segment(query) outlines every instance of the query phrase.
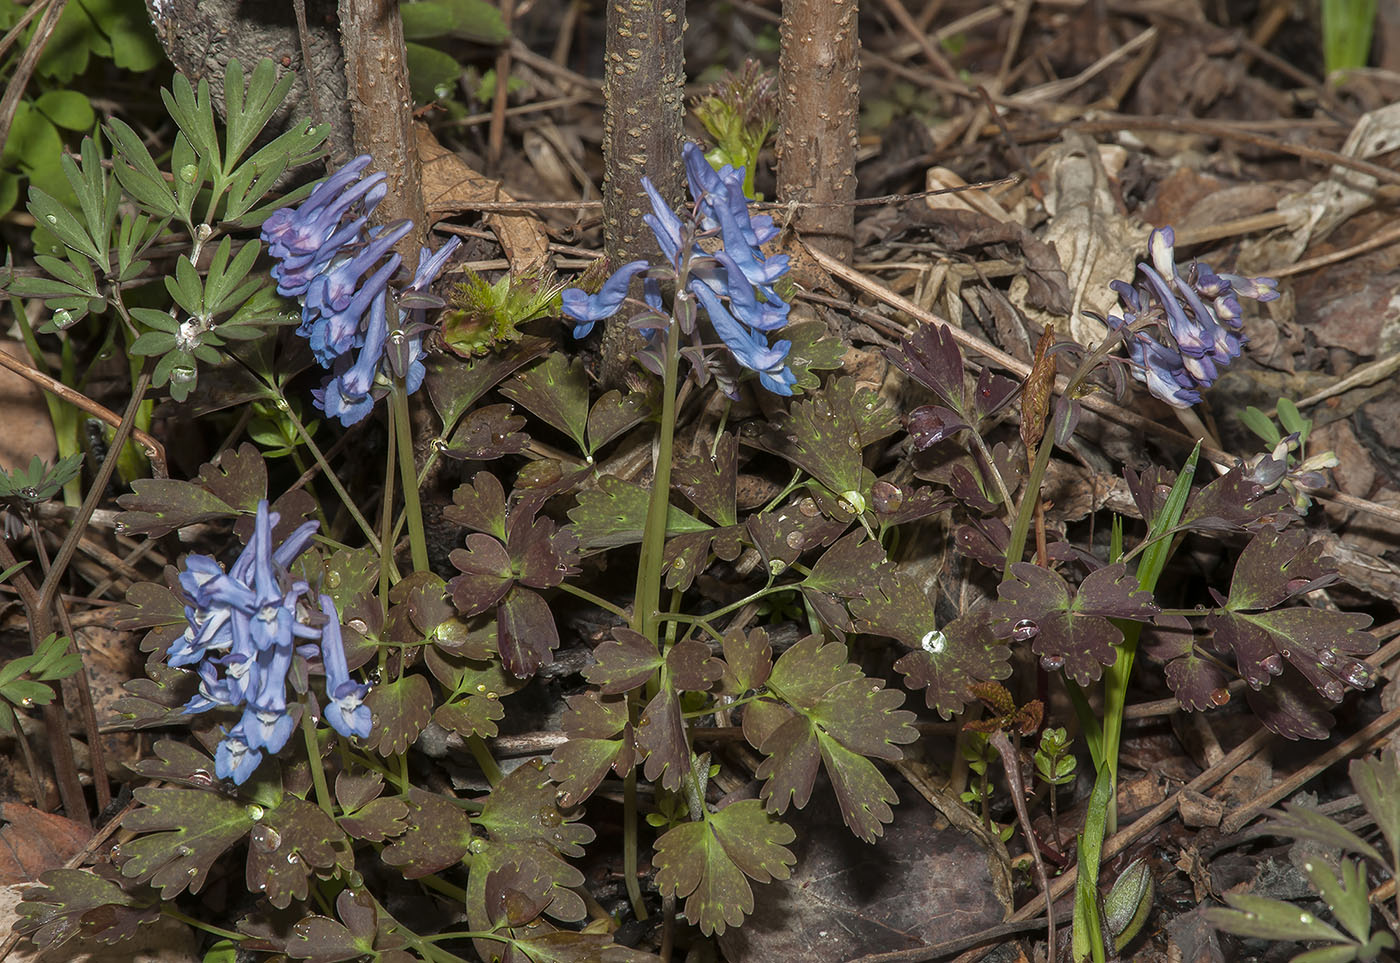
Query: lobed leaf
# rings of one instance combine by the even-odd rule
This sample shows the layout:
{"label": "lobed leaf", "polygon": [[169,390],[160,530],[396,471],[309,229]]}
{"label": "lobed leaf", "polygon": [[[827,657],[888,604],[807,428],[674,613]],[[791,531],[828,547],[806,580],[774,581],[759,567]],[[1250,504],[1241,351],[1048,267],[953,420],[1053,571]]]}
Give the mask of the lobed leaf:
{"label": "lobed leaf", "polygon": [[316,805],[289,794],[276,808],[266,811],[264,818],[250,831],[245,881],[249,892],[263,892],[275,908],[284,909],[294,900],[301,901],[307,899],[309,878],[313,872],[325,877],[334,866],[348,873],[353,868],[353,858],[345,835],[331,818]]}
{"label": "lobed leaf", "polygon": [[16,934],[30,938],[42,950],[53,949],[79,936],[104,944],[113,944],[133,937],[138,926],[154,922],[161,918],[159,906],[128,893],[116,882],[90,870],[68,869],[52,869],[40,875],[40,885],[26,890],[16,909],[17,917],[13,925]]}
{"label": "lobed leaf", "polygon": [[511,381],[500,388],[500,394],[520,404],[542,421],[573,439],[581,452],[588,452],[586,433],[589,407],[588,402],[589,384],[582,359],[577,358],[570,362],[563,354],[555,352],[538,364],[519,374]]}
{"label": "lobed leaf", "polygon": [[415,879],[435,873],[457,864],[469,853],[473,839],[470,820],[458,805],[441,795],[410,787],[407,803],[406,829],[384,847],[380,856],[387,865],[401,867],[405,879]]}
{"label": "lobed leaf", "polygon": [[141,835],[122,847],[121,873],[126,878],[148,883],[160,889],[163,900],[169,900],[187,889],[192,893],[199,893],[215,860],[245,836],[257,821],[250,807],[214,792],[172,787],[144,787],[135,790],[135,798],[142,805],[124,818],[122,828]]}
{"label": "lobed leaf", "polygon": [[405,751],[414,743],[429,720],[433,702],[431,687],[425,676],[410,673],[397,680],[374,686],[364,700],[372,711],[372,726],[369,736],[363,741],[366,747],[385,756],[396,755]]}

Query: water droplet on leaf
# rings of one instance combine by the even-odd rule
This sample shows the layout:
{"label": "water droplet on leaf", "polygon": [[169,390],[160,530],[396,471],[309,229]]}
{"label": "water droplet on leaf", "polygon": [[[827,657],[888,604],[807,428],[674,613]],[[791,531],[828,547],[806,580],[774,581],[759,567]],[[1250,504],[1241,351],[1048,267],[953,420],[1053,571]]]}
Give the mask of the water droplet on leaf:
{"label": "water droplet on leaf", "polygon": [[1063,655],[1053,654],[1042,655],[1041,662],[1042,667],[1049,671],[1056,671],[1064,667],[1065,661]]}
{"label": "water droplet on leaf", "polygon": [[1260,663],[1260,667],[1262,668],[1272,676],[1278,676],[1282,674],[1284,670],[1284,662],[1278,653],[1265,657]]}
{"label": "water droplet on leaf", "polygon": [[932,630],[924,635],[920,642],[921,648],[933,655],[941,654],[947,648],[947,640],[945,634],[938,630]]}
{"label": "water droplet on leaf", "polygon": [[1036,637],[1039,633],[1039,626],[1035,621],[1028,619],[1022,619],[1014,624],[1011,636],[1012,640],[1019,643],[1024,643]]}

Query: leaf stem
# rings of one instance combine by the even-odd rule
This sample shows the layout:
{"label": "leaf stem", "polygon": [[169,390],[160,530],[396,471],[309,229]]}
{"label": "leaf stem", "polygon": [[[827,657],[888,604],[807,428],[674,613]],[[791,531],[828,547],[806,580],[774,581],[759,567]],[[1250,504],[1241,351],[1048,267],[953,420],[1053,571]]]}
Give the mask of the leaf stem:
{"label": "leaf stem", "polygon": [[243,934],[223,929],[187,915],[174,908],[170,903],[162,903],[160,909],[161,914],[176,921],[203,931],[220,938],[240,943],[248,937]]}
{"label": "leaf stem", "polygon": [[334,819],[332,799],[326,777],[318,740],[312,720],[313,715],[309,697],[304,695],[302,701],[301,726],[313,781],[314,790],[318,804],[326,815]]}
{"label": "leaf stem", "polygon": [[673,456],[676,415],[676,393],[679,363],[679,322],[674,319],[667,327],[662,392],[662,404],[652,486],[640,555],[631,627],[652,642],[658,642],[658,633],[662,566],[666,529],[670,505],[670,484]]}
{"label": "leaf stem", "polygon": [[321,470],[364,535],[370,546],[377,552],[381,552],[381,543],[378,536],[350,497],[318,446],[279,389],[274,385],[270,385],[275,394],[274,401],[279,411],[290,421],[318,464]]}
{"label": "leaf stem", "polygon": [[[425,532],[418,487],[418,478],[414,458],[407,391],[404,379],[395,377],[389,396],[395,429],[398,436],[399,469],[403,486],[404,510],[407,520],[413,567],[415,571],[429,571],[429,565]],[[393,542],[393,529],[389,529],[389,543]]]}
{"label": "leaf stem", "polygon": [[568,580],[560,583],[558,588],[608,612],[624,620],[628,618],[626,611],[622,608],[593,593],[572,584]]}

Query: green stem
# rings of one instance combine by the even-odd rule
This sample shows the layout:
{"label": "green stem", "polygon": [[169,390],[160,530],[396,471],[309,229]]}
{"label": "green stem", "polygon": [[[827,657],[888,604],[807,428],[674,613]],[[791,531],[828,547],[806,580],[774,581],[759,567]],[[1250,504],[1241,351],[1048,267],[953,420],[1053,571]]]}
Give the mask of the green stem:
{"label": "green stem", "polygon": [[667,328],[658,444],[651,492],[639,561],[632,628],[654,643],[658,641],[658,628],[664,547],[670,503],[669,498],[674,442],[679,355],[679,324],[673,320]]}
{"label": "green stem", "polygon": [[[717,618],[742,608],[768,595],[787,590],[796,590],[798,585],[786,583],[773,585],[770,578],[769,584],[745,597],[722,607],[703,616],[685,616],[674,613],[659,614],[658,619],[677,621],[700,625],[708,629],[708,624]],[[711,634],[716,634],[711,628]]]}
{"label": "green stem", "polygon": [[172,907],[169,903],[162,903],[160,911],[164,916],[208,933],[217,937],[239,943],[248,937],[243,934],[223,929],[189,916]]}
{"label": "green stem", "polygon": [[[405,384],[402,378],[395,378],[389,396],[395,429],[398,436],[399,467],[404,491],[404,512],[407,519],[413,567],[415,571],[428,571],[429,567],[426,538],[418,488],[419,481],[414,460],[408,398]],[[390,545],[393,537],[390,529]]]}
{"label": "green stem", "polygon": [[558,588],[606,611],[622,619],[627,619],[627,614],[624,609],[591,592],[573,585],[572,583],[566,581],[559,584]]}
{"label": "green stem", "polygon": [[274,393],[274,402],[279,410],[292,424],[318,464],[323,474],[329,482],[375,552],[381,552],[381,542],[373,528],[364,517],[341,483],[319,447],[276,386],[270,386]]}
{"label": "green stem", "polygon": [[640,889],[638,874],[638,822],[636,765],[624,776],[624,834],[623,845],[624,867],[624,882],[635,916],[639,920],[646,920],[648,915]]}
{"label": "green stem", "polygon": [[502,779],[502,773],[500,768],[480,735],[474,734],[463,739],[466,745],[491,786],[495,787]]}
{"label": "green stem", "polygon": [[317,737],[312,719],[312,713],[309,699],[303,698],[302,704],[301,725],[312,776],[315,795],[319,806],[328,817],[334,818],[332,798],[326,777]]}
{"label": "green stem", "polygon": [[1011,566],[1023,559],[1026,541],[1035,511],[1035,505],[1039,501],[1042,483],[1054,445],[1052,439],[1046,437],[1038,450],[1029,475],[1024,486],[1022,498],[1010,535],[1002,581],[1011,579]]}
{"label": "green stem", "polygon": [[392,419],[388,427],[388,448],[380,516],[381,547],[379,553],[380,568],[379,585],[379,596],[381,603],[387,606],[394,573],[392,523],[396,473],[394,464],[398,439],[395,425]]}

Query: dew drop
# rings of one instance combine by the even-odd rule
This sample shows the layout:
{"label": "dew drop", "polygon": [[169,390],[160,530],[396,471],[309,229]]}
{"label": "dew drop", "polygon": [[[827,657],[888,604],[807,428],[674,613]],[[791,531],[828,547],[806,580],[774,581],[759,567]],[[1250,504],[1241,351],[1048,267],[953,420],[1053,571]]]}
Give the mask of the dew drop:
{"label": "dew drop", "polygon": [[1326,667],[1334,666],[1337,662],[1337,653],[1331,649],[1322,649],[1317,654],[1318,660],[1320,664]]}
{"label": "dew drop", "polygon": [[1305,912],[1299,914],[1299,922],[1304,925],[1310,925],[1315,920],[1311,914]]}
{"label": "dew drop", "polygon": [[199,871],[197,867],[189,867],[186,871],[185,875],[192,879],[199,875]]}
{"label": "dew drop", "polygon": [[1370,671],[1364,663],[1357,662],[1347,667],[1341,674],[1346,683],[1358,688],[1368,688],[1372,682]]}
{"label": "dew drop", "polygon": [[121,858],[122,854],[121,844],[114,844],[109,851],[109,856],[111,860],[115,861]]}
{"label": "dew drop", "polygon": [[485,841],[479,838],[473,838],[468,845],[468,851],[474,855],[479,854],[485,850],[486,846]]}
{"label": "dew drop", "polygon": [[1065,660],[1063,656],[1056,654],[1047,654],[1042,656],[1041,661],[1041,665],[1048,671],[1056,671],[1060,669],[1064,666]]}
{"label": "dew drop", "polygon": [[1341,682],[1334,679],[1330,679],[1321,687],[1321,693],[1327,701],[1335,702],[1339,702],[1343,697],[1345,690]]}
{"label": "dew drop", "polygon": [[1278,676],[1282,674],[1284,670],[1284,662],[1279,654],[1273,654],[1263,659],[1260,663],[1260,667],[1262,668],[1272,676]]}
{"label": "dew drop", "polygon": [[940,631],[935,629],[928,632],[922,638],[920,644],[925,651],[935,655],[940,654],[947,648],[947,637]]}
{"label": "dew drop", "polygon": [[485,694],[485,698],[490,701],[495,701],[499,699],[499,695],[492,691],[487,691]]}
{"label": "dew drop", "polygon": [[66,328],[74,323],[74,319],[72,313],[67,309],[60,308],[54,312],[52,319],[55,326],[59,328]]}
{"label": "dew drop", "polygon": [[1035,621],[1028,619],[1022,619],[1014,624],[1011,636],[1012,640],[1019,643],[1024,643],[1036,637],[1039,633],[1039,629],[1038,625]]}
{"label": "dew drop", "polygon": [[179,172],[180,179],[185,183],[191,185],[195,183],[198,176],[198,166],[194,164],[187,164],[182,166]]}
{"label": "dew drop", "polygon": [[847,443],[851,449],[859,451],[861,447],[859,436],[854,433],[852,433],[848,436]]}
{"label": "dew drop", "polygon": [[249,817],[256,822],[261,820],[265,814],[264,808],[255,804],[251,804],[246,807],[246,812]]}
{"label": "dew drop", "polygon": [[181,845],[176,848],[177,857],[188,857],[193,855],[194,850],[186,845]]}
{"label": "dew drop", "polygon": [[483,683],[479,683],[476,687],[478,693],[484,694],[487,690],[487,686]]}
{"label": "dew drop", "polygon": [[297,853],[293,852],[288,854],[285,861],[290,865],[295,865],[301,861]]}
{"label": "dew drop", "polygon": [[341,583],[341,576],[339,572],[333,570],[327,573],[325,580],[326,587],[330,589],[336,589]]}
{"label": "dew drop", "polygon": [[562,817],[555,807],[543,807],[538,814],[538,820],[541,825],[549,827],[556,827],[562,824]]}
{"label": "dew drop", "polygon": [[820,509],[813,498],[808,497],[802,499],[798,504],[798,511],[803,515],[810,518],[820,515]]}
{"label": "dew drop", "polygon": [[46,216],[46,220],[51,224],[55,225],[58,223],[58,219],[56,215],[50,214]]}
{"label": "dew drop", "polygon": [[787,563],[780,559],[774,558],[768,564],[768,569],[771,575],[776,576],[780,575],[787,569]]}
{"label": "dew drop", "polygon": [[791,548],[795,550],[802,550],[806,540],[804,533],[797,531],[789,533],[785,539],[786,544]]}
{"label": "dew drop", "polygon": [[277,849],[282,841],[280,834],[270,826],[260,825],[254,829],[250,835],[251,843],[254,848],[264,852],[269,852]]}
{"label": "dew drop", "polygon": [[20,701],[19,705],[24,708],[34,707],[35,703],[33,699],[28,697],[23,697]]}
{"label": "dew drop", "polygon": [[356,619],[351,619],[347,624],[348,627],[361,634],[368,634],[368,624],[361,619]]}

